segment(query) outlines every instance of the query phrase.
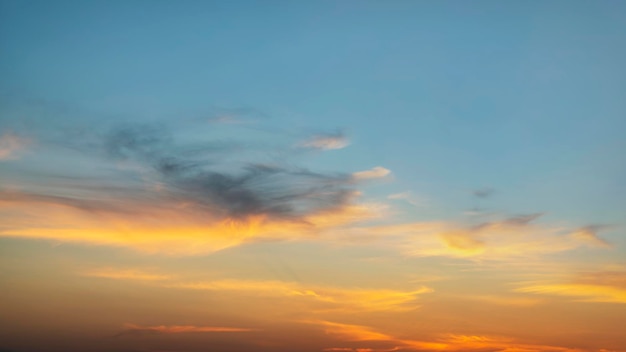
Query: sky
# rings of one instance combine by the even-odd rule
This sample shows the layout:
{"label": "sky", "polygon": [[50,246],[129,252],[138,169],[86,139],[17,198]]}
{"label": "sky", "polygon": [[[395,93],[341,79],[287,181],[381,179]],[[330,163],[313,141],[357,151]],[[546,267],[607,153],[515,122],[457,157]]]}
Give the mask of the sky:
{"label": "sky", "polygon": [[102,351],[113,352],[391,352],[626,352],[626,139],[626,1],[190,1],[30,1],[0,0],[0,316],[0,352]]}

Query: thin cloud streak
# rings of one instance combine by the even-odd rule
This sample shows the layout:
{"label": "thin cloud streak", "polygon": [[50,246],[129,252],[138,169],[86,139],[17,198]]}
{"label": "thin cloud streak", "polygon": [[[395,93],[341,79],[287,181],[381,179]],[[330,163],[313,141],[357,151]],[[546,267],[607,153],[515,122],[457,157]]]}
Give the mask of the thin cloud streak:
{"label": "thin cloud streak", "polygon": [[571,284],[547,284],[545,285],[537,285],[525,287],[516,290],[519,292],[537,294],[554,295],[572,297],[579,301],[592,302],[617,303],[626,304],[626,289],[622,289],[613,287],[597,285]]}
{"label": "thin cloud streak", "polygon": [[417,300],[420,295],[433,292],[432,288],[422,287],[407,291],[401,291],[385,289],[372,289],[329,287],[310,285],[305,285],[292,282],[274,281],[236,280],[219,280],[206,282],[183,282],[168,284],[167,287],[185,289],[215,291],[221,291],[242,292],[251,296],[282,297],[300,297],[310,299],[314,301],[334,306],[336,310],[361,311],[375,311],[398,312],[413,310],[417,307]]}
{"label": "thin cloud streak", "polygon": [[172,276],[168,275],[149,273],[141,270],[131,269],[124,269],[104,268],[87,271],[82,274],[83,276],[101,278],[113,279],[122,280],[145,281],[161,281],[168,280],[172,279]]}
{"label": "thin cloud streak", "polygon": [[342,133],[338,132],[336,133],[322,134],[316,135],[304,141],[299,144],[300,147],[305,148],[323,150],[335,150],[342,149],[346,147],[350,144],[348,138]]}
{"label": "thin cloud streak", "polygon": [[576,301],[626,304],[626,272],[622,271],[600,271],[598,272],[592,272],[582,273],[578,275],[569,282],[563,283],[546,282],[526,285],[515,290],[518,292],[544,295],[561,296],[570,297]]}
{"label": "thin cloud streak", "polygon": [[129,335],[136,336],[162,334],[170,334],[193,333],[233,333],[259,331],[257,329],[243,328],[227,327],[205,326],[181,325],[170,325],[148,326],[144,326],[133,324],[126,324],[124,330],[116,335],[116,337]]}

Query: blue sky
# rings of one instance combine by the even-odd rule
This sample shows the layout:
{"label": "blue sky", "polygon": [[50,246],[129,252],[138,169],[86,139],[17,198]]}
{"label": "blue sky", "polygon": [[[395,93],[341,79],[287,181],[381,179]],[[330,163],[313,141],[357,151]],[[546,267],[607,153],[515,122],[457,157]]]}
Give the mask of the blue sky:
{"label": "blue sky", "polygon": [[[576,268],[589,263],[612,263],[623,269],[626,219],[626,69],[626,2],[620,1],[4,1],[0,1],[0,138],[0,196],[27,202],[78,199],[103,211],[136,209],[155,199],[170,202],[148,193],[163,188],[193,204],[207,205],[194,197],[200,180],[182,172],[169,179],[162,160],[180,158],[200,174],[208,169],[247,176],[245,163],[272,165],[286,173],[277,180],[260,180],[259,197],[273,207],[278,182],[293,188],[294,212],[262,208],[267,216],[309,216],[347,188],[360,193],[337,202],[342,206],[384,203],[386,217],[375,220],[384,224],[450,223],[464,224],[488,223],[506,232],[511,223],[526,223],[515,216],[540,213],[535,231],[551,237],[552,229],[592,229],[594,244],[614,246],[602,255],[565,244],[555,260],[570,261]],[[41,228],[52,227],[42,210],[27,211],[18,206],[0,213],[2,219],[37,217]],[[490,227],[478,236],[460,234],[470,247],[491,236]],[[296,190],[305,186],[315,188],[316,203],[307,203]],[[131,197],[116,199],[102,185],[127,188]],[[40,237],[73,244],[76,238],[49,234]],[[314,255],[320,248],[295,243],[293,248]],[[363,228],[342,223],[341,232],[362,234]],[[241,208],[210,198],[210,207],[218,204],[235,212]],[[92,250],[71,249],[78,263]],[[392,231],[390,242],[401,241],[390,228],[377,228],[370,233]],[[90,222],[82,216],[67,215],[82,226]],[[217,243],[208,252],[240,245]],[[14,246],[28,252],[30,238]],[[120,261],[137,264],[142,261],[128,256]],[[101,209],[89,197],[108,203]],[[15,189],[30,195],[13,196]],[[502,260],[500,251],[489,258]],[[100,238],[96,245],[111,245]],[[153,251],[164,250],[159,241]]]}
{"label": "blue sky", "polygon": [[616,44],[626,40],[622,22],[624,6],[621,2],[520,2],[505,4],[491,1],[459,2],[326,2],[306,3],[270,2],[74,2],[3,2],[3,41],[2,90],[10,97],[46,100],[104,114],[136,119],[154,119],[205,113],[211,107],[254,108],[271,117],[272,125],[290,124],[289,128],[344,130],[354,139],[352,156],[341,155],[326,162],[365,169],[378,159],[384,159],[403,187],[457,204],[465,202],[463,193],[478,187],[492,187],[502,192],[497,201],[509,203],[514,211],[540,209],[572,218],[593,215],[594,221],[616,222],[624,210],[624,164],[616,162],[623,147],[625,73],[620,64],[626,60],[625,47]]}

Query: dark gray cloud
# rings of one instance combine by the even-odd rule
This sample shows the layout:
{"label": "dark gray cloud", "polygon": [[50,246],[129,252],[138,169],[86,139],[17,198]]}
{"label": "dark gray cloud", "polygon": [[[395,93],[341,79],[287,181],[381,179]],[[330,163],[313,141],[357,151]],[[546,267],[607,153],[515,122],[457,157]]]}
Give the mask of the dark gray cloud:
{"label": "dark gray cloud", "polygon": [[[272,128],[255,140],[253,131],[264,126],[221,126],[268,119],[266,115],[252,108],[212,108],[202,116],[190,114],[175,125],[139,117],[132,122],[124,122],[124,116],[108,116],[45,101],[26,102],[11,107],[11,115],[34,116],[13,129],[27,131],[40,148],[63,163],[40,164],[45,169],[22,172],[20,178],[27,177],[31,184],[14,192],[0,192],[0,198],[12,201],[29,201],[60,204],[92,212],[122,212],[141,204],[183,204],[192,211],[204,211],[212,217],[244,218],[257,215],[296,221],[301,221],[309,215],[342,208],[355,202],[357,181],[348,173],[319,173],[296,165],[306,156],[294,147],[294,133],[280,128]],[[308,141],[311,148],[338,149],[349,143],[342,132],[317,134]],[[49,177],[43,181],[44,175],[55,174],[53,186]],[[239,136],[233,129],[242,129]],[[24,184],[16,178],[15,184]],[[70,169],[60,165],[71,165]]]}
{"label": "dark gray cloud", "polygon": [[239,218],[260,215],[297,221],[311,214],[343,207],[353,202],[356,195],[353,178],[348,174],[334,173],[318,173],[291,165],[275,163],[269,164],[246,162],[236,164],[228,163],[231,153],[246,147],[240,144],[209,141],[202,146],[179,143],[165,126],[153,124],[128,124],[121,126],[117,126],[100,135],[99,154],[111,160],[128,160],[138,164],[150,171],[164,188],[161,192],[161,196],[186,202],[197,209],[205,210],[213,216]]}

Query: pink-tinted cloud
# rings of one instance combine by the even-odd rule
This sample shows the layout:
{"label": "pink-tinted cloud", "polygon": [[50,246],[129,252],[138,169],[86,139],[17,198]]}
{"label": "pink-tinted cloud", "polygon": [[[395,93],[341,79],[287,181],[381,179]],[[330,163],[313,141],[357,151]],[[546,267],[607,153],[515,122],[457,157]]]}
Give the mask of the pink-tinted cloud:
{"label": "pink-tinted cloud", "polygon": [[344,134],[340,133],[333,134],[324,134],[316,135],[301,143],[300,144],[301,147],[314,149],[325,150],[330,150],[343,149],[349,145],[349,140]]}
{"label": "pink-tinted cloud", "polygon": [[391,174],[390,170],[380,166],[378,166],[368,170],[356,172],[352,174],[353,179],[358,180],[363,180],[376,179],[383,178]]}

